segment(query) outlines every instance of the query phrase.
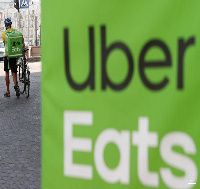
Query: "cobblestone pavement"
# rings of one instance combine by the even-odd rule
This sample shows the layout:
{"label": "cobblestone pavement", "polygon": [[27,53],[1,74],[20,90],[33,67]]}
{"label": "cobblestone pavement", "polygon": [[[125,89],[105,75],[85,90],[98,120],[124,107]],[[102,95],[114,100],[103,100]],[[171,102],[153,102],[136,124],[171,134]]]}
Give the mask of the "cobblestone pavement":
{"label": "cobblestone pavement", "polygon": [[41,142],[41,124],[40,101],[40,85],[41,63],[30,63],[31,79],[30,92],[30,96],[28,99],[22,94],[19,99],[16,98],[12,78],[10,75],[10,83],[11,97],[9,98],[3,97],[6,90],[5,85],[5,81],[3,69],[3,65],[4,64],[0,63],[0,189],[40,189],[40,171],[41,165],[40,160],[41,154],[41,150],[40,146]]}

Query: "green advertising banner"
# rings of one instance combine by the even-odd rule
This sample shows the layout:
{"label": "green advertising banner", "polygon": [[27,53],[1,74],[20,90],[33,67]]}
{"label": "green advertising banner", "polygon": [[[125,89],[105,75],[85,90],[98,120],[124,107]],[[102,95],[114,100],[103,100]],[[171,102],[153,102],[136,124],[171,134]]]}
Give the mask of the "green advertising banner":
{"label": "green advertising banner", "polygon": [[113,189],[168,188],[179,189],[200,188],[199,178],[200,164],[200,59],[200,0],[175,0],[125,0],[81,0],[62,0],[56,1],[42,0],[42,130],[42,189]]}

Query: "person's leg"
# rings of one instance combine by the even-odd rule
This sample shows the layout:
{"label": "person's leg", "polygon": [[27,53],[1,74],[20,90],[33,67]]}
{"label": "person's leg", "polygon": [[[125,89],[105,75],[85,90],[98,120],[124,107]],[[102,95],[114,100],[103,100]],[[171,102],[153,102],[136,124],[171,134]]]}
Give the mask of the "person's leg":
{"label": "person's leg", "polygon": [[10,61],[10,66],[12,73],[14,85],[15,85],[14,88],[16,92],[16,96],[20,96],[20,92],[17,80],[17,67],[16,62],[17,64],[17,59],[15,58],[11,58]]}
{"label": "person's leg", "polygon": [[10,58],[9,61],[9,63],[11,70],[13,78],[13,81],[16,86],[17,84],[17,67],[16,62],[17,64],[17,59],[15,58]]}
{"label": "person's leg", "polygon": [[18,83],[17,80],[17,73],[12,73],[13,77],[14,86],[15,85],[19,84]]}
{"label": "person's leg", "polygon": [[9,71],[7,72],[5,72],[5,77],[7,89],[7,92],[10,92],[9,85],[10,81],[9,83]]}
{"label": "person's leg", "polygon": [[[9,76],[8,62],[8,60],[6,56],[4,60],[4,64],[5,78],[7,90],[7,93],[5,93],[5,96],[10,96],[9,93],[10,95],[9,83],[10,85]],[[9,95],[6,95],[7,94]]]}

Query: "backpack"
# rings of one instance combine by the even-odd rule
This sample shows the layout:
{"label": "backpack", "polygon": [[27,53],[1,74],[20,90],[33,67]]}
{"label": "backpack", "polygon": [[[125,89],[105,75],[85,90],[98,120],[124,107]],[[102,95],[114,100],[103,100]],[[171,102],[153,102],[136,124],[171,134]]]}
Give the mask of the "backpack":
{"label": "backpack", "polygon": [[8,58],[15,58],[22,57],[23,44],[22,43],[22,33],[13,29],[14,30],[10,31],[6,30],[5,33],[5,52]]}

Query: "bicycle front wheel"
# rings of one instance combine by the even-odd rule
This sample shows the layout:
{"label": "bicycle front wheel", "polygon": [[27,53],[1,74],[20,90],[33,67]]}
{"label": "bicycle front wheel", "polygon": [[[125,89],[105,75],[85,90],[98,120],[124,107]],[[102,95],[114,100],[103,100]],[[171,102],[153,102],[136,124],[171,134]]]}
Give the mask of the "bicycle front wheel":
{"label": "bicycle front wheel", "polygon": [[25,92],[27,99],[29,97],[30,83],[30,72],[28,71],[26,75],[27,77],[26,76],[25,88]]}

